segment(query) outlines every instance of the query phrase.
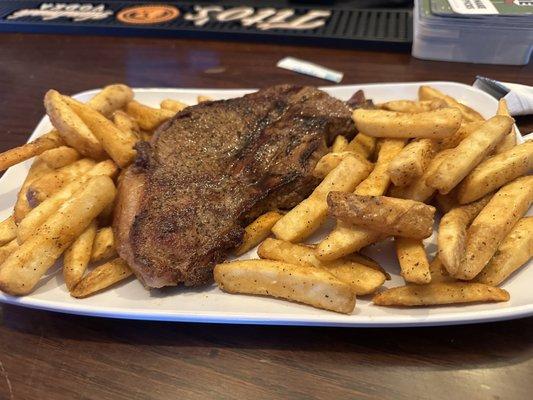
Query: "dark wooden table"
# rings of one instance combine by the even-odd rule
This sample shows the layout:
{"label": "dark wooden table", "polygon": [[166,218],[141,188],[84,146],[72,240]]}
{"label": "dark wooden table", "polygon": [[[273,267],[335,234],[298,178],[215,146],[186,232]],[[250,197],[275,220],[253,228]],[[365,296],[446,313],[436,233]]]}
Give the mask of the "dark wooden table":
{"label": "dark wooden table", "polygon": [[[0,309],[0,399],[31,399],[48,400],[71,399],[276,399],[527,399],[533,391],[533,319],[465,326],[410,329],[346,329],[291,327],[230,326],[110,320],[63,315],[3,305]],[[533,85],[533,65],[517,67],[457,64],[416,60],[407,54],[243,43],[161,39],[50,36],[0,34],[0,151],[23,143],[43,114],[42,97],[47,89],[54,88],[66,93],[73,93],[115,82],[124,82],[132,86],[209,87],[227,88],[252,87],[285,82],[323,86],[324,81],[275,68],[275,62],[284,56],[289,55],[317,62],[344,72],[344,83],[450,80],[471,84],[476,74]],[[533,131],[533,119],[524,118],[517,120],[523,132]]]}

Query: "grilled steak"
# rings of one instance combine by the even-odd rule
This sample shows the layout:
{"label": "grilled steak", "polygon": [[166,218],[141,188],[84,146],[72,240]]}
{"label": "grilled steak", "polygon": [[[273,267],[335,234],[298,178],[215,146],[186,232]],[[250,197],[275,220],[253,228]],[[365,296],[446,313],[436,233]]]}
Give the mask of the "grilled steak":
{"label": "grilled steak", "polygon": [[326,152],[327,146],[337,134],[353,135],[355,130],[349,109],[341,102],[315,88],[284,85],[264,89],[240,98],[202,103],[185,109],[159,129],[150,143],[144,142],[138,145],[137,159],[121,179],[114,225],[119,255],[127,261],[140,280],[148,287],[160,287],[183,283],[191,287],[211,282],[214,264],[223,260],[229,250],[241,243],[244,225],[266,209],[291,207],[307,196],[318,183],[311,173],[318,159]]}

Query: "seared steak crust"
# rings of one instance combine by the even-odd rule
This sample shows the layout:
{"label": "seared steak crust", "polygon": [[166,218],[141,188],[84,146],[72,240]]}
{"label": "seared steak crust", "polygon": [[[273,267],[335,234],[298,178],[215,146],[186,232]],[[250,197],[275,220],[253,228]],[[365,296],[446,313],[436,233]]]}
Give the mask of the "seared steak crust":
{"label": "seared steak crust", "polygon": [[212,267],[226,256],[228,250],[239,244],[242,238],[244,224],[267,208],[287,208],[302,200],[317,184],[311,173],[317,161],[326,151],[328,142],[337,134],[353,135],[354,129],[349,110],[343,103],[314,88],[284,85],[268,88],[240,98],[202,103],[185,109],[158,130],[150,144],[145,142],[138,145],[138,155],[135,162],[124,175],[119,186],[119,200],[114,225],[120,256],[127,260],[139,279],[148,287],[160,287],[182,283],[192,286],[208,283],[212,278]]}

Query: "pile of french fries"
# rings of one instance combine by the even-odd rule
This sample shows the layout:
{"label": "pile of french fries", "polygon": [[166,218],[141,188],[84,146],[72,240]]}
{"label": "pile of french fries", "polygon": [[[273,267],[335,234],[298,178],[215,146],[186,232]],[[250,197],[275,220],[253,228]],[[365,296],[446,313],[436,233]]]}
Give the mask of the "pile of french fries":
{"label": "pile of french fries", "polygon": [[[533,140],[517,145],[514,120],[510,117],[504,100],[500,100],[497,115],[487,120],[474,110],[432,87],[420,86],[418,101],[400,100],[379,104],[373,109],[355,109],[353,119],[359,133],[350,141],[339,135],[330,150],[316,165],[315,175],[323,180],[310,196],[284,215],[274,212],[261,216],[247,228],[244,241],[236,253],[242,254],[261,242],[257,253],[260,259],[221,263],[215,267],[215,280],[225,292],[268,295],[342,313],[352,313],[357,296],[373,294],[373,304],[381,306],[425,306],[474,302],[507,301],[510,294],[498,286],[530,259],[533,253],[533,217],[525,216],[533,200]],[[390,276],[383,267],[359,253],[363,248],[384,240],[394,240],[400,271],[406,286],[381,289]],[[429,260],[424,240],[432,235],[437,208],[441,216],[438,228],[438,251],[433,260]],[[323,226],[329,215],[337,220],[335,228],[319,243],[307,243],[310,236]]]}
{"label": "pile of french fries", "polygon": [[117,180],[121,170],[130,165],[136,154],[134,146],[139,140],[148,140],[157,127],[188,105],[168,98],[162,102],[160,108],[152,108],[135,101],[133,92],[127,85],[115,84],[106,87],[85,104],[54,90],[47,91],[43,103],[54,129],[34,141],[0,154],[0,171],[31,158],[34,160],[18,194],[12,215],[0,223],[0,290],[13,295],[25,295],[32,292],[48,269],[62,257],[64,281],[71,295],[78,298],[89,296],[129,277],[132,273],[126,262],[117,256],[111,224]]}

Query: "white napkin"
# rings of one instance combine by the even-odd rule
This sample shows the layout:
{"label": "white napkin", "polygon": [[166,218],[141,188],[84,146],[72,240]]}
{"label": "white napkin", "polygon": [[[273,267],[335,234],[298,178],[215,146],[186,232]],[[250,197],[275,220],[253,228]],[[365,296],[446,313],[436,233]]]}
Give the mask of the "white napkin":
{"label": "white napkin", "polygon": [[509,111],[512,116],[521,115],[528,115],[533,114],[533,87],[520,84],[504,82],[494,80],[482,77],[478,77],[473,86],[478,88],[488,93],[497,98],[503,97],[506,101]]}

